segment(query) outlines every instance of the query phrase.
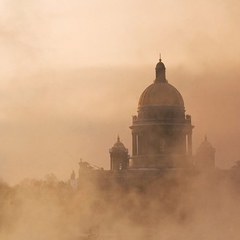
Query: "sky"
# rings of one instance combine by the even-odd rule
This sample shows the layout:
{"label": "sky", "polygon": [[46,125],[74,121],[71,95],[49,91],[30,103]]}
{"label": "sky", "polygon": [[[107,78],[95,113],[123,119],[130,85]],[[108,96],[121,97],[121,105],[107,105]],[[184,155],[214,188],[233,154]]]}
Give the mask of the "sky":
{"label": "sky", "polygon": [[216,165],[220,168],[229,168],[240,158],[239,145],[240,141],[239,112],[240,94],[240,80],[239,59],[240,53],[239,12],[240,2],[236,0],[201,1],[177,0],[148,1],[144,0],[100,0],[85,1],[81,0],[34,0],[1,0],[0,5],[0,134],[0,177],[10,183],[16,183],[25,178],[42,178],[49,173],[54,173],[59,179],[66,180],[73,169],[77,171],[80,158],[100,167],[109,168],[109,150],[115,142],[118,134],[131,154],[131,133],[129,128],[133,117],[137,112],[138,99],[145,88],[153,82],[155,65],[158,61],[160,51],[166,67],[168,81],[178,89],[184,98],[186,113],[191,115],[194,127],[193,138],[194,152],[206,135],[216,150]]}

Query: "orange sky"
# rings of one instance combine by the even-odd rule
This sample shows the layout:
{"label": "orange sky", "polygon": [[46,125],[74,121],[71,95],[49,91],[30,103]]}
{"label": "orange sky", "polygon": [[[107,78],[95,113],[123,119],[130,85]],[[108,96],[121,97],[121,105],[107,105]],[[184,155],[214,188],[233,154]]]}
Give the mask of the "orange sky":
{"label": "orange sky", "polygon": [[205,1],[176,0],[160,1],[94,0],[90,1],[44,0],[40,1],[24,0],[1,0],[0,5],[0,22],[1,26],[0,41],[1,63],[0,80],[0,176],[6,181],[14,183],[26,177],[34,177],[41,178],[52,171],[60,179],[67,179],[72,169],[77,169],[80,156],[91,164],[109,168],[109,148],[115,143],[118,132],[126,147],[131,150],[131,133],[129,128],[132,115],[136,114],[138,99],[141,93],[154,80],[154,69],[160,51],[167,70],[167,78],[181,93],[185,101],[186,112],[192,115],[192,121],[195,126],[193,138],[195,150],[206,134],[216,149],[217,167],[227,168],[233,165],[240,157],[239,149],[240,135],[239,121],[240,85],[239,55],[240,51],[239,12],[240,2],[235,0]]}

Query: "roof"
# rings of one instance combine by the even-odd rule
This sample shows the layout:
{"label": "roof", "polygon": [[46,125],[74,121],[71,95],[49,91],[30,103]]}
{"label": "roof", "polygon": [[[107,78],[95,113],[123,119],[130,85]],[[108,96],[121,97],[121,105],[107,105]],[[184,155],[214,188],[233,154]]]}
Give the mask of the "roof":
{"label": "roof", "polygon": [[182,97],[178,90],[173,86],[170,84],[166,82],[155,82],[146,88],[142,94],[141,94],[138,105],[141,106],[163,106],[161,105],[170,106],[177,106],[184,107],[184,102]]}
{"label": "roof", "polygon": [[206,136],[205,137],[203,142],[202,142],[197,150],[197,152],[199,152],[210,151],[215,152],[215,149],[212,145],[208,140]]}
{"label": "roof", "polygon": [[128,152],[128,150],[129,149],[125,148],[124,144],[120,141],[120,137],[118,135],[117,140],[117,141],[110,150],[110,152],[115,151],[119,152],[119,151],[123,152],[121,151],[125,152]]}

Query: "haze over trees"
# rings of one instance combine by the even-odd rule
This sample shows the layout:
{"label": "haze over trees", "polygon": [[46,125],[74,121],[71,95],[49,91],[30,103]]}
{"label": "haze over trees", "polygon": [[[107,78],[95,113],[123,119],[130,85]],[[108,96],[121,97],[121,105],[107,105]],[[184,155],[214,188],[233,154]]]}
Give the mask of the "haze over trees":
{"label": "haze over trees", "polygon": [[154,181],[141,181],[133,186],[127,186],[113,181],[103,185],[92,177],[84,177],[78,189],[74,190],[69,183],[60,181],[52,174],[47,175],[44,180],[26,179],[13,187],[2,181],[0,185],[0,239],[49,239],[53,240],[84,239],[136,239],[182,239],[186,240],[195,239],[219,240],[228,238],[232,240],[238,239],[239,231],[240,209],[239,205],[240,195],[239,189],[240,183],[240,176],[239,171],[220,171],[217,170],[193,174],[188,172],[169,173]]}

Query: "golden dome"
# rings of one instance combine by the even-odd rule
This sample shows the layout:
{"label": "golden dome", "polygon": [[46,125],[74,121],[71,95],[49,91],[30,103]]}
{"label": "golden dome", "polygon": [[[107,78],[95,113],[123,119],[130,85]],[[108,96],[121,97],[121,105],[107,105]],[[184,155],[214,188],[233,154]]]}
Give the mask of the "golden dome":
{"label": "golden dome", "polygon": [[139,107],[144,106],[175,106],[184,107],[184,102],[182,97],[178,90],[170,84],[166,82],[158,82],[154,81],[156,82],[152,84],[145,89],[140,98],[139,101],[138,105]]}

